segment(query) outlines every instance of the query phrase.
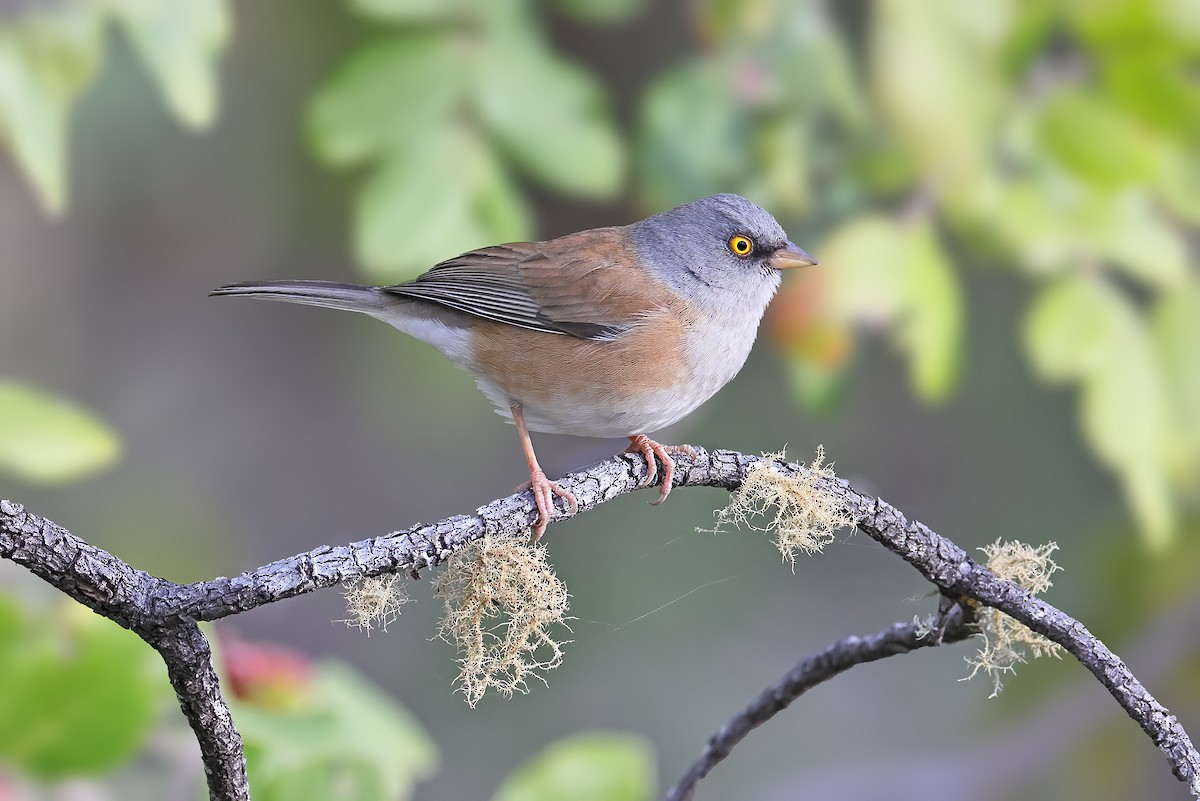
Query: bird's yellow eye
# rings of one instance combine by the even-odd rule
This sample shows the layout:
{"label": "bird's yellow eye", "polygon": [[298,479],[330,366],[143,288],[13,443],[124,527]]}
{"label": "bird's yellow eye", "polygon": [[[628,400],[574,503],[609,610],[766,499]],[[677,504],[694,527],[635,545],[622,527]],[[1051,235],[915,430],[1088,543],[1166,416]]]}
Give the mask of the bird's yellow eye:
{"label": "bird's yellow eye", "polygon": [[745,257],[751,254],[754,249],[754,244],[751,239],[743,235],[734,235],[728,241],[728,247],[734,254],[740,257]]}

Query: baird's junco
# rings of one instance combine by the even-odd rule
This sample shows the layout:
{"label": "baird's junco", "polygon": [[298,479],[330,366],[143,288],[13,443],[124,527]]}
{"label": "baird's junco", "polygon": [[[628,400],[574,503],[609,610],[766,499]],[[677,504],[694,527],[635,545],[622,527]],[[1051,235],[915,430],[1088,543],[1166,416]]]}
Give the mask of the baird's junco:
{"label": "baird's junco", "polygon": [[537,243],[510,243],[471,251],[440,263],[413,281],[383,288],[322,281],[249,282],[220,287],[210,294],[257,297],[366,313],[436,348],[469,374],[502,416],[511,417],[517,428],[529,467],[531,488],[540,516],[533,535],[540,538],[553,514],[553,495],[561,496],[573,513],[575,496],[546,477],[535,456],[528,431],[630,439],[629,451],[645,455],[650,483],[656,478],[656,456],[664,467],[658,503],[671,491],[674,468],[671,450],[646,436],[687,416],[738,373],[747,358],[766,307],[780,283],[780,270],[816,264],[814,259],[790,241],[779,223],[767,212],[738,195],[724,194],[705,198],[625,226],[593,229]]}

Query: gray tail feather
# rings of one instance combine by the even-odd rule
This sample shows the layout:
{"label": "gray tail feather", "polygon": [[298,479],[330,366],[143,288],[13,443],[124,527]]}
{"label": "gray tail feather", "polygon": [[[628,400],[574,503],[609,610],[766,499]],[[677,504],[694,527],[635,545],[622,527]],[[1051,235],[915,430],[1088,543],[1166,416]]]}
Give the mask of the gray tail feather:
{"label": "gray tail feather", "polygon": [[209,292],[210,296],[239,296],[280,301],[374,314],[384,309],[386,301],[383,293],[376,287],[326,281],[306,280],[270,281],[237,283],[219,287]]}

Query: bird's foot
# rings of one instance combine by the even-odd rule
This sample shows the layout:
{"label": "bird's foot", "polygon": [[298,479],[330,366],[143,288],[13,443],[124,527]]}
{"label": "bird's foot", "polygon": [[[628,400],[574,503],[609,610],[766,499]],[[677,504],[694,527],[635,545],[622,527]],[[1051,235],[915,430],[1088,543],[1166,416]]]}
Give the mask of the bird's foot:
{"label": "bird's foot", "polygon": [[658,474],[657,466],[655,457],[663,463],[663,476],[658,499],[652,503],[657,505],[665,501],[672,489],[675,466],[671,453],[685,453],[694,459],[698,457],[697,451],[689,445],[666,446],[652,440],[643,434],[629,437],[631,444],[626,448],[625,453],[641,453],[646,460],[647,466],[647,476],[641,486],[648,486],[654,482]]}
{"label": "bird's foot", "polygon": [[550,520],[553,510],[553,497],[557,495],[565,500],[569,511],[573,516],[578,510],[578,503],[574,494],[557,483],[549,480],[541,469],[531,473],[531,479],[515,488],[515,492],[523,492],[532,488],[535,504],[539,512],[539,518],[532,530],[532,542],[536,543],[543,535]]}

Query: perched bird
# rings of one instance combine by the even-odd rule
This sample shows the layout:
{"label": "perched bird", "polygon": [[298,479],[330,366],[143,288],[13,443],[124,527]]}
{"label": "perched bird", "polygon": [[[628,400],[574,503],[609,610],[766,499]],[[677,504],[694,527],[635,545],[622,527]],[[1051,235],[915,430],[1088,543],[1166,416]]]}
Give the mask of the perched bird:
{"label": "perched bird", "polygon": [[540,538],[552,515],[555,494],[575,512],[575,496],[546,477],[536,458],[528,431],[630,439],[627,451],[641,453],[648,463],[647,485],[657,477],[656,456],[664,465],[658,504],[671,492],[676,447],[660,445],[647,436],[691,413],[738,373],[747,358],[766,307],[780,284],[780,270],[816,264],[815,260],[789,240],[779,223],[767,212],[738,195],[726,194],[705,198],[625,226],[593,229],[542,242],[502,244],[468,252],[440,263],[413,281],[382,288],[322,281],[248,282],[219,287],[211,295],[255,297],[353,311],[370,315],[434,347],[471,375],[498,412],[515,423],[529,468],[531,488],[540,517],[532,536]]}

